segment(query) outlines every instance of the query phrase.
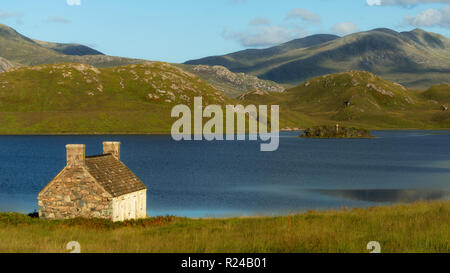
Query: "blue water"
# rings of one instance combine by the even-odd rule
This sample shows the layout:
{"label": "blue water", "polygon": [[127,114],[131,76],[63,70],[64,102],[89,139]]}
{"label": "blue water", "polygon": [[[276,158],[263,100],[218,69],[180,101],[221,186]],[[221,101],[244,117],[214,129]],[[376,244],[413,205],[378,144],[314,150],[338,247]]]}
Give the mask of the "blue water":
{"label": "blue water", "polygon": [[0,136],[0,211],[31,212],[37,208],[37,194],[65,165],[65,145],[69,143],[83,143],[87,145],[87,155],[102,154],[101,142],[105,140],[122,141],[121,158],[148,187],[148,215],[173,215],[193,217],[213,217],[255,215],[274,215],[291,213],[314,209],[318,210],[345,207],[363,207],[386,204],[411,202],[421,200],[450,199],[450,131],[375,131],[376,139],[298,139],[299,132],[288,132],[280,134],[280,149],[275,152],[260,152],[260,142],[176,142],[167,136]]}

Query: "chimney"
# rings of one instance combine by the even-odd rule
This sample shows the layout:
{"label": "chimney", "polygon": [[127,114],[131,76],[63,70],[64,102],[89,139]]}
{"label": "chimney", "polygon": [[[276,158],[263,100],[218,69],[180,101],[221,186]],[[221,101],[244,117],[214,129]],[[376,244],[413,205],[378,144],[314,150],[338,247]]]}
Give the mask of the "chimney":
{"label": "chimney", "polygon": [[120,142],[103,142],[103,154],[111,154],[120,160]]}
{"label": "chimney", "polygon": [[84,166],[85,164],[85,154],[86,146],[83,144],[68,144],[67,146],[66,144],[67,162],[67,166]]}

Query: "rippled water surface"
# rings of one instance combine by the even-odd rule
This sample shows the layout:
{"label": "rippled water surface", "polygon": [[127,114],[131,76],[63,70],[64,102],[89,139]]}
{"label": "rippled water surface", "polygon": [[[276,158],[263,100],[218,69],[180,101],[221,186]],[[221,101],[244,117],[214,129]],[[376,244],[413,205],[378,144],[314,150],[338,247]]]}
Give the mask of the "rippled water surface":
{"label": "rippled water surface", "polygon": [[376,139],[298,139],[299,132],[281,133],[279,151],[266,153],[259,152],[259,142],[174,142],[170,136],[0,136],[0,211],[30,212],[37,209],[37,193],[65,166],[65,143],[83,143],[87,145],[87,155],[100,154],[102,140],[117,140],[122,142],[122,159],[148,186],[148,212],[151,216],[168,214],[193,217],[209,217],[280,214],[316,209],[347,207],[366,207],[380,204],[403,203],[425,200],[450,199],[450,131],[375,131]]}

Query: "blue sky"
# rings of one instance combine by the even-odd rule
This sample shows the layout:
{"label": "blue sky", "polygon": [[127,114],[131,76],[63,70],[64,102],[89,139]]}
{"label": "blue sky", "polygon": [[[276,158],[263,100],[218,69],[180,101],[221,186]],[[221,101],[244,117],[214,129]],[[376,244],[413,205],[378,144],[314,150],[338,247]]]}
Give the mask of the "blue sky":
{"label": "blue sky", "polygon": [[408,31],[418,27],[450,37],[450,0],[312,0],[308,1],[294,0],[161,0],[15,0],[2,2],[0,6],[0,22],[10,26],[29,37],[46,41],[79,43],[87,45],[110,55],[174,62],[183,62],[187,60],[206,56],[223,54],[247,48],[257,48],[266,47],[308,35],[320,33],[333,33],[341,35],[381,27],[385,27],[400,31]]}

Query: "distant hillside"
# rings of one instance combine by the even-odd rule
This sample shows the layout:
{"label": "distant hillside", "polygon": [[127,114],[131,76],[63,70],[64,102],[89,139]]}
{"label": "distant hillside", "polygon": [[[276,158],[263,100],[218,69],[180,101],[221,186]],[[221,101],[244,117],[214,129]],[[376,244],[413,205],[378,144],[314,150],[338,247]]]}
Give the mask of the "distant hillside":
{"label": "distant hillside", "polygon": [[429,100],[440,107],[441,111],[440,113],[436,114],[433,118],[434,121],[450,121],[450,84],[442,84],[433,86],[421,94],[422,97]]}
{"label": "distant hillside", "polygon": [[429,88],[429,89],[422,93],[422,96],[427,99],[433,100],[439,103],[446,104],[450,103],[450,84],[439,84],[441,85],[436,85]]}
{"label": "distant hillside", "polygon": [[289,61],[289,52],[299,49],[319,45],[339,38],[339,36],[322,34],[320,35],[314,35],[299,39],[294,40],[277,46],[265,49],[249,49],[237,52],[222,56],[218,56],[206,57],[201,59],[188,61],[184,64],[197,65],[219,65],[224,66],[234,72],[250,72],[255,69],[258,64],[273,59],[277,59],[281,56],[288,55],[283,58]]}
{"label": "distant hillside", "polygon": [[[0,24],[0,72],[4,71],[12,67],[21,66],[64,63],[75,63],[88,64],[97,67],[111,67],[146,62],[143,60],[107,56],[100,52],[85,45],[56,43],[34,40],[22,35],[10,27]],[[224,92],[231,97],[235,97],[249,90],[258,88],[270,91],[284,91],[283,87],[273,82],[258,79],[254,76],[242,74],[243,73],[235,74],[223,67],[194,67],[179,64],[178,66],[199,76],[204,80]]]}
{"label": "distant hillside", "polygon": [[282,92],[286,89],[284,87],[274,82],[260,79],[254,76],[241,73],[234,73],[222,66],[190,65],[184,65],[180,64],[179,66],[185,70],[195,74],[205,81],[209,83],[230,97],[234,98],[243,94],[251,90],[258,90],[270,92]]}
{"label": "distant hillside", "polygon": [[[0,56],[9,61],[15,63],[22,65],[32,65],[49,64],[69,62],[76,63],[83,63],[101,67],[115,66],[143,62],[143,60],[131,59],[118,57],[106,56],[99,52],[91,48],[82,45],[72,44],[64,44],[52,43],[34,40],[22,35],[10,27],[0,24]],[[0,68],[0,72],[5,70]]]}
{"label": "distant hillside", "polygon": [[169,116],[173,105],[181,103],[191,105],[195,96],[203,96],[204,105],[211,104],[224,104],[231,101],[222,93],[196,76],[181,69],[166,63],[154,62],[100,69],[88,65],[78,64],[61,64],[14,68],[0,74],[0,134],[29,133],[168,133],[174,120]]}
{"label": "distant hillside", "polygon": [[36,40],[33,40],[37,43],[42,46],[63,54],[66,55],[82,56],[89,55],[104,55],[104,54],[96,50],[86,46],[78,44],[74,44],[54,43]]}
{"label": "distant hillside", "polygon": [[450,128],[450,118],[449,111],[443,111],[439,103],[425,98],[423,94],[410,90],[397,83],[390,82],[368,72],[360,71],[350,71],[345,73],[326,75],[314,78],[294,88],[289,89],[281,94],[272,93],[250,92],[240,97],[241,102],[246,103],[280,104],[282,126],[299,128],[325,124],[332,124],[341,123],[345,125],[375,128]]}
{"label": "distant hillside", "polygon": [[389,80],[398,82],[408,87],[423,89],[435,84],[448,82],[450,73],[450,39],[438,34],[428,32],[418,29],[408,32],[398,32],[388,29],[375,29],[370,31],[352,34],[344,37],[316,35],[293,41],[273,48],[257,50],[246,50],[222,56],[209,57],[197,60],[188,61],[186,64],[222,65],[234,72],[242,72],[247,73],[282,84],[296,85],[316,76],[353,70],[364,70],[372,72]]}

